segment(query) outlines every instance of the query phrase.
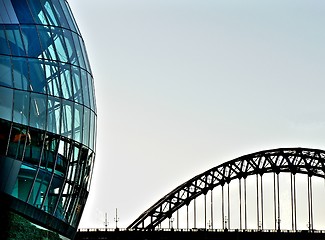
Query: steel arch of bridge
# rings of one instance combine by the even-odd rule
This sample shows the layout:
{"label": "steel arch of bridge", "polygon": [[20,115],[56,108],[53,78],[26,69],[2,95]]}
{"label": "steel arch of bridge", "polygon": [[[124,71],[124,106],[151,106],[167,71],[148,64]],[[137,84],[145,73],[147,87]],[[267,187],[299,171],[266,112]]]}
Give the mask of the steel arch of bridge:
{"label": "steel arch of bridge", "polygon": [[166,195],[138,217],[127,229],[141,229],[148,230],[156,228],[163,220],[171,217],[173,213],[185,205],[189,205],[192,200],[203,194],[207,194],[208,191],[213,189],[218,186],[223,186],[230,183],[232,180],[245,178],[250,175],[261,175],[272,172],[278,174],[282,172],[305,174],[309,176],[316,176],[324,178],[325,174],[325,151],[316,149],[298,148],[278,148],[280,149],[266,150],[246,155],[224,163],[208,170],[194,177],[188,181],[182,184]]}

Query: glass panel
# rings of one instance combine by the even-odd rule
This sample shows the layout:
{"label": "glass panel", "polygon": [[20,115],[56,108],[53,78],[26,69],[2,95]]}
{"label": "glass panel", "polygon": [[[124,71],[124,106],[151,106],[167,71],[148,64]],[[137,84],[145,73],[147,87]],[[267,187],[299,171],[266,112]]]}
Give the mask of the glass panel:
{"label": "glass panel", "polygon": [[69,206],[71,210],[69,211],[73,213],[73,214],[69,220],[69,222],[73,224],[74,226],[79,221],[80,215],[85,202],[84,196],[85,192],[85,190],[83,187],[83,182],[86,165],[88,154],[88,149],[86,148],[82,148],[80,152],[79,160],[78,163],[78,167],[77,172],[80,174],[77,174],[74,181],[76,182],[77,186],[74,188],[73,193],[75,194],[74,203],[74,204]]}
{"label": "glass panel", "polygon": [[88,196],[88,192],[86,190],[82,189],[78,199],[76,200],[78,201],[74,211],[73,219],[72,217],[70,224],[75,227],[76,227],[79,222],[81,217],[81,213],[83,212],[83,209],[85,205],[86,200]]}
{"label": "glass panel", "polygon": [[10,136],[9,148],[8,149],[7,155],[12,158],[22,160],[23,153],[24,151],[25,145],[29,145],[30,143],[31,138],[29,133],[26,128],[20,125],[16,124],[14,124],[11,131]]}
{"label": "glass panel", "polygon": [[72,138],[73,118],[73,103],[69,101],[63,100],[62,101],[62,106],[61,131],[61,135],[70,138]]}
{"label": "glass panel", "polygon": [[36,178],[33,189],[32,190],[30,198],[30,203],[39,208],[41,208],[46,211],[48,211],[47,205],[48,207],[48,201],[44,201],[46,192],[51,178],[51,173],[45,170],[41,169],[40,169]]}
{"label": "glass panel", "polygon": [[94,150],[94,127],[95,115],[93,111],[90,111],[90,126],[89,141],[89,148],[93,150]]}
{"label": "glass panel", "polygon": [[45,15],[40,2],[41,1],[29,0],[27,1],[30,8],[32,14],[35,20],[35,23],[44,25],[48,25],[48,22]]}
{"label": "glass panel", "polygon": [[11,64],[10,57],[4,56],[0,56],[0,85],[10,87],[12,87],[13,83],[11,67]]}
{"label": "glass panel", "polygon": [[[48,134],[41,134],[40,138],[38,142],[44,143],[41,156],[40,168],[30,195],[29,203],[48,212],[51,210],[49,206],[51,206],[51,202],[48,200],[50,199],[45,196],[49,196],[48,187],[50,183],[51,176],[53,171],[55,159],[57,154],[58,143],[58,139],[54,135]],[[37,148],[34,144],[32,139],[32,146]],[[41,147],[41,143],[37,146],[40,148]]]}
{"label": "glass panel", "polygon": [[84,59],[86,67],[86,70],[89,72],[91,72],[91,70],[89,62],[87,53],[85,47],[84,43],[82,39],[83,38],[79,38],[80,43]]}
{"label": "glass panel", "polygon": [[54,11],[52,4],[52,2],[50,1],[45,0],[41,0],[41,2],[44,7],[45,13],[49,21],[49,24],[52,25],[56,26],[60,25],[58,23],[58,18],[55,12]]}
{"label": "glass panel", "polygon": [[81,78],[80,75],[80,68],[73,66],[71,66],[72,74],[73,90],[74,100],[79,103],[83,103],[82,98]]}
{"label": "glass panel", "polygon": [[56,52],[54,48],[54,45],[53,40],[50,33],[50,29],[48,27],[44,26],[37,26],[38,34],[39,32],[39,37],[41,44],[42,49],[44,54],[44,58],[48,59],[57,60]]}
{"label": "glass panel", "polygon": [[44,143],[44,132],[39,130],[30,128],[28,134],[29,132],[30,140],[30,144],[27,144],[25,150],[24,158],[24,162],[26,162],[35,166],[39,166],[40,164],[41,159],[42,155],[42,150]]}
{"label": "glass panel", "polygon": [[64,186],[62,194],[61,193],[60,198],[57,204],[55,214],[54,212],[55,217],[56,217],[64,221],[65,221],[64,218],[64,209],[63,207],[66,201],[67,194],[69,186],[69,184],[65,183]]}
{"label": "glass panel", "polygon": [[22,39],[20,32],[19,25],[7,25],[5,26],[6,32],[6,34],[11,51],[11,54],[15,56],[26,56],[26,55]]}
{"label": "glass panel", "polygon": [[70,140],[61,139],[58,150],[58,155],[56,165],[55,174],[62,176],[64,176],[67,170],[68,163],[71,156],[72,149],[71,147]]}
{"label": "glass panel", "polygon": [[[0,54],[5,54],[10,55],[10,50],[9,46],[5,32],[4,26],[2,25],[0,25]],[[0,12],[2,12],[1,10]]]}
{"label": "glass panel", "polygon": [[44,149],[44,156],[41,163],[41,168],[45,169],[51,172],[55,171],[54,170],[54,166],[57,156],[58,149],[59,145],[59,135],[47,134],[45,138]]}
{"label": "glass panel", "polygon": [[30,80],[31,85],[30,87],[31,91],[36,92],[42,93],[46,93],[47,92],[46,89],[47,85],[45,77],[44,68],[44,64],[43,60],[39,59],[30,59],[28,60],[29,64],[29,68]]}
{"label": "glass panel", "polygon": [[63,97],[67,99],[73,99],[73,90],[71,78],[71,74],[70,65],[66,64],[65,65],[61,64],[60,66],[60,70],[61,88]]}
{"label": "glass panel", "polygon": [[45,71],[46,83],[47,81],[49,95],[57,96],[61,96],[61,88],[59,70],[58,63],[54,63],[49,61],[45,61]]}
{"label": "glass panel", "polygon": [[77,181],[79,186],[83,187],[83,182],[85,174],[85,170],[87,165],[88,157],[89,152],[90,152],[88,148],[82,147],[81,150],[79,162],[81,164],[79,170],[79,174],[78,179],[75,180]]}
{"label": "glass panel", "polygon": [[88,75],[88,80],[89,92],[90,108],[94,110],[95,109],[94,100],[95,102],[94,93],[94,89],[92,77],[90,74],[86,74]]}
{"label": "glass panel", "polygon": [[5,11],[0,11],[0,24],[12,23],[11,22],[10,17],[8,15],[7,10],[3,0],[0,0],[0,9],[6,9]]}
{"label": "glass panel", "polygon": [[92,168],[93,153],[94,152],[90,151],[88,153],[87,159],[85,163],[85,167],[84,170],[81,184],[82,188],[87,189],[90,181],[90,175]]}
{"label": "glass panel", "polygon": [[19,123],[24,125],[28,125],[29,113],[29,105],[30,97],[29,92],[16,90],[14,92],[14,103],[13,120],[14,122]]}
{"label": "glass panel", "polygon": [[68,58],[70,63],[75,65],[79,65],[79,62],[77,54],[75,47],[74,42],[71,31],[64,29],[62,29],[65,39],[65,46],[66,44]]}
{"label": "glass panel", "polygon": [[87,75],[88,75],[86,71],[85,70],[81,70],[81,78],[82,82],[83,96],[84,104],[88,107],[90,107],[90,102],[89,91],[88,80]]}
{"label": "glass panel", "polygon": [[69,22],[70,28],[72,30],[75,32],[78,32],[80,34],[79,30],[77,26],[77,24],[76,24],[71,11],[68,5],[67,1],[63,0],[59,0],[66,17],[68,22]]}
{"label": "glass panel", "polygon": [[58,16],[58,18],[60,22],[60,26],[62,26],[66,28],[69,28],[69,24],[68,23],[65,15],[63,11],[59,2],[60,1],[52,1],[53,6],[57,16]]}
{"label": "glass panel", "polygon": [[78,168],[79,146],[73,146],[72,156],[71,157],[67,174],[67,178],[62,196],[61,201],[59,205],[57,210],[61,214],[65,212],[65,217],[64,219],[67,223],[72,214],[71,210],[77,196],[75,194],[78,188],[74,188],[76,187],[76,185],[74,181],[77,175],[78,169]]}
{"label": "glass panel", "polygon": [[90,110],[88,108],[84,107],[84,114],[83,131],[83,144],[86,144],[84,145],[89,146],[89,141],[90,133],[89,135],[90,127]]}
{"label": "glass panel", "polygon": [[65,213],[65,221],[69,223],[69,222],[72,217],[74,213],[74,210],[76,203],[78,195],[80,192],[79,187],[74,185],[73,186],[73,187],[69,189],[69,193],[68,191],[69,196],[67,197],[65,207],[64,205]]}
{"label": "glass panel", "polygon": [[16,24],[19,24],[15,11],[10,0],[2,0],[3,5],[0,7],[4,7],[1,9],[6,9],[6,10],[5,14],[4,12],[0,13],[3,14],[0,16],[4,17],[1,19],[7,22],[4,23]]}
{"label": "glass panel", "polygon": [[11,0],[13,6],[18,19],[21,24],[24,23],[34,23],[34,21],[28,7],[26,0]]}
{"label": "glass panel", "polygon": [[77,54],[78,59],[80,66],[80,67],[85,68],[85,64],[84,57],[82,53],[82,51],[79,40],[79,36],[77,34],[73,33],[72,34],[74,42],[75,50]]}
{"label": "glass panel", "polygon": [[97,136],[97,115],[95,114],[94,129],[94,150],[93,148],[94,152],[96,152],[96,148]]}
{"label": "glass panel", "polygon": [[46,128],[47,107],[47,96],[42,94],[31,93],[31,97],[30,120],[30,126],[36,128],[45,130]]}
{"label": "glass panel", "polygon": [[82,105],[75,103],[74,120],[74,130],[73,134],[75,142],[76,141],[81,142],[82,138],[82,134],[83,126],[82,122],[83,120],[83,109]]}
{"label": "glass panel", "polygon": [[31,57],[38,58],[42,58],[42,51],[41,47],[38,33],[35,26],[29,25],[30,26],[23,25],[21,28],[25,48],[28,56]]}
{"label": "glass panel", "polygon": [[52,97],[48,97],[48,111],[47,122],[48,120],[47,129],[48,131],[53,133],[60,134],[60,128],[61,110],[61,104],[60,100]]}
{"label": "glass panel", "polygon": [[27,90],[29,90],[28,68],[27,58],[18,58],[14,57],[12,58],[13,72],[13,79],[14,87],[18,89]]}
{"label": "glass panel", "polygon": [[60,177],[61,176],[54,175],[52,180],[51,185],[49,189],[49,193],[48,193],[46,201],[48,205],[47,207],[50,214],[53,214],[56,207],[57,203],[59,199],[59,195],[62,187],[63,186],[64,178]]}
{"label": "glass panel", "polygon": [[52,34],[52,39],[54,40],[55,48],[57,52],[57,55],[60,61],[64,62],[68,62],[67,52],[65,44],[65,42],[62,30],[59,28],[53,28],[52,26],[51,30]]}
{"label": "glass panel", "polygon": [[25,165],[24,162],[21,166],[12,195],[18,198],[23,201],[27,201],[27,199],[31,190],[33,183],[36,171],[36,168],[32,166],[28,165]]}
{"label": "glass panel", "polygon": [[95,98],[96,95],[95,94],[95,87],[93,77],[91,76],[92,94],[93,108],[94,112],[97,113],[96,96]]}
{"label": "glass panel", "polygon": [[12,117],[13,99],[13,90],[8,88],[0,87],[0,106],[1,118],[7,120],[12,121]]}
{"label": "glass panel", "polygon": [[[42,155],[42,149],[44,145],[44,133],[34,129],[30,129],[29,131],[30,137],[30,144],[26,144],[24,155],[24,160],[23,158],[24,163],[27,163],[26,166],[34,166],[37,170],[37,168],[40,164],[41,159]],[[35,188],[40,185],[33,181],[31,187],[30,185],[31,190],[28,197],[27,201],[32,205],[35,201]],[[31,171],[26,171],[26,169],[23,173],[23,174],[28,173],[30,179],[34,179],[36,172],[35,170]],[[22,175],[20,175],[21,179]]]}
{"label": "glass panel", "polygon": [[94,164],[95,155],[94,152],[92,152],[89,157],[88,161],[88,165],[89,169],[87,180],[87,191],[91,190],[90,189],[92,175]]}

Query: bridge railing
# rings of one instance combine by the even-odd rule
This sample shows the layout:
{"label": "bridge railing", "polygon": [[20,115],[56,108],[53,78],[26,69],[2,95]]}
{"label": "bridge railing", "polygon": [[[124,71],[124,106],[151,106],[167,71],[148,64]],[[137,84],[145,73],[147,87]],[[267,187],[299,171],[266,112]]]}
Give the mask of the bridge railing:
{"label": "bridge railing", "polygon": [[[290,230],[286,230],[262,229],[264,230],[258,229],[214,229],[194,228],[189,229],[185,228],[180,229],[172,228],[158,228],[151,231],[175,232],[200,232],[204,231],[209,232],[275,232],[288,233],[303,232],[324,233],[325,233],[325,230],[296,230],[298,231]],[[117,228],[81,228],[77,230],[79,231],[77,232],[106,232],[127,231],[132,232],[137,231],[148,231],[150,230],[137,229]]]}

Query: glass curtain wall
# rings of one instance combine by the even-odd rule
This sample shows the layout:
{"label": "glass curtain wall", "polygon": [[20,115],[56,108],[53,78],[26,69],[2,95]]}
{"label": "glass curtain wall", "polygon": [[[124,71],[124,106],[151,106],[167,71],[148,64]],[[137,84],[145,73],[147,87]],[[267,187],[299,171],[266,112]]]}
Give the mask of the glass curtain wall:
{"label": "glass curtain wall", "polygon": [[[67,2],[63,0],[0,0],[0,169],[1,177],[0,188],[1,192],[20,200],[19,204],[27,204],[45,213],[49,216],[65,223],[73,228],[77,228],[88,195],[95,156],[96,134],[96,106],[93,79],[84,43]],[[26,213],[17,205],[15,211],[26,215],[33,220],[31,213]]]}

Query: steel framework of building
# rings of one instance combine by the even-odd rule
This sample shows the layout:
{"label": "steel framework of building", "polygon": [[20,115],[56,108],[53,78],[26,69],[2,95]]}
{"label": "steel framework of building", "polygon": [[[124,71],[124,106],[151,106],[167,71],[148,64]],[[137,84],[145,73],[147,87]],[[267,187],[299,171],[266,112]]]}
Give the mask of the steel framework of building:
{"label": "steel framework of building", "polygon": [[[308,175],[308,199],[309,229],[313,229],[312,183],[310,178],[313,176],[324,178],[325,174],[325,151],[316,149],[298,148],[278,148],[280,149],[266,150],[246,155],[224,163],[206,171],[194,177],[188,181],[182,184],[166,195],[138,217],[132,224],[128,226],[128,229],[136,229],[151,230],[157,228],[161,222],[167,218],[171,218],[172,214],[184,206],[188,206],[190,202],[202,194],[206,196],[207,192],[218,186],[222,186],[222,197],[224,194],[224,185],[228,184],[228,202],[229,200],[229,183],[235,179],[239,179],[239,185],[241,190],[241,180],[244,180],[245,189],[244,196],[240,195],[240,210],[242,208],[242,198],[244,198],[245,208],[245,219],[246,217],[246,178],[251,175],[256,175],[257,189],[259,185],[258,182],[260,177],[260,193],[257,193],[257,205],[261,204],[261,210],[257,211],[257,218],[261,217],[262,227],[263,229],[263,174],[268,173],[273,173],[274,177],[274,229],[281,229],[280,224],[279,172],[284,172],[291,173],[291,190],[292,230],[297,230],[296,209],[296,188],[295,177],[297,173]],[[240,228],[242,228],[242,211],[240,211]],[[224,204],[222,201],[223,211],[224,218]],[[222,228],[227,228],[224,222]]]}

